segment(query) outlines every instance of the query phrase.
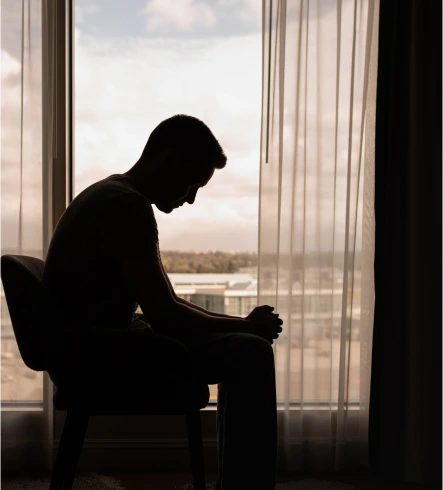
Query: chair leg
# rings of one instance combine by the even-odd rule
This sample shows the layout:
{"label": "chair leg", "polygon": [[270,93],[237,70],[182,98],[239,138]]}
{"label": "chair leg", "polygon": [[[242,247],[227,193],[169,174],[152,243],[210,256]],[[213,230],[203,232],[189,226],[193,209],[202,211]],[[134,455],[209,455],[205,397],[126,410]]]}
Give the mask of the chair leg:
{"label": "chair leg", "polygon": [[186,414],[188,436],[192,473],[194,486],[194,490],[206,490],[204,461],[201,426],[200,411],[196,410],[197,411],[190,412]]}
{"label": "chair leg", "polygon": [[62,434],[51,481],[50,490],[71,490],[79,458],[89,422],[89,414],[68,410]]}

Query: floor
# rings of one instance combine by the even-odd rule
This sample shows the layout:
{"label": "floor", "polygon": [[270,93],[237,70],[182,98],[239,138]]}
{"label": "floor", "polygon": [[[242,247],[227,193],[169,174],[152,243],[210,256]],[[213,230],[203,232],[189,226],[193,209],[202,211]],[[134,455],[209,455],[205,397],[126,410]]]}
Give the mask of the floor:
{"label": "floor", "polygon": [[[341,483],[354,485],[354,490],[438,490],[442,489],[442,485],[434,486],[424,486],[416,484],[410,484],[378,478],[370,475],[341,474],[326,472],[321,473],[317,472],[299,472],[295,473],[280,473],[276,482],[295,481],[302,480],[311,478],[311,479]],[[122,486],[129,490],[180,490],[192,481],[191,477],[189,473],[139,473],[135,472],[127,473],[106,471],[98,473],[118,480]],[[216,481],[216,473],[206,473],[206,482],[209,489],[209,484]],[[50,474],[46,475],[39,472],[38,476],[44,476],[50,479]],[[245,489],[248,490],[258,490],[256,489]]]}
{"label": "floor", "polygon": [[[416,490],[420,489],[427,490],[437,490],[443,488],[439,486],[432,487],[415,484],[408,484],[389,480],[385,480],[372,476],[346,474],[320,473],[296,472],[298,473],[280,473],[277,482],[302,480],[308,478],[346,483],[355,485],[355,490]],[[108,475],[120,480],[123,486],[130,490],[177,490],[182,485],[193,482],[189,474],[160,474],[126,473],[111,473]],[[207,484],[216,480],[216,474],[206,473],[206,480]]]}

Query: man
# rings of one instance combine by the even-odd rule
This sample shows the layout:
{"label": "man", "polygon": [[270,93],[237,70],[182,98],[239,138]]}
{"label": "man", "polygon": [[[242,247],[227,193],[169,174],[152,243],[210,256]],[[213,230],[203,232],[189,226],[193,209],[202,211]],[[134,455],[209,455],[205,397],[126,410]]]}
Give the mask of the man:
{"label": "man", "polygon": [[[208,184],[215,171],[224,167],[227,159],[215,137],[203,122],[191,116],[177,115],[164,121],[154,129],[139,160],[126,173],[113,175],[90,186],[77,196],[68,207],[57,225],[49,247],[44,270],[44,283],[69,321],[65,341],[67,346],[62,357],[62,364],[70,366],[72,377],[82,371],[100,383],[109,378],[116,384],[118,375],[134,381],[138,391],[143,390],[147,370],[154,369],[178,373],[182,367],[184,345],[192,360],[191,376],[209,384],[218,384],[217,428],[219,465],[218,487],[222,490],[251,489],[272,490],[275,485],[276,455],[276,398],[273,350],[271,345],[282,330],[282,320],[266,305],[255,308],[246,318],[215,314],[182,299],[176,295],[161,262],[157,227],[151,204],[167,214],[185,203],[193,204],[199,189]],[[138,304],[142,309],[144,323],[134,315]]]}

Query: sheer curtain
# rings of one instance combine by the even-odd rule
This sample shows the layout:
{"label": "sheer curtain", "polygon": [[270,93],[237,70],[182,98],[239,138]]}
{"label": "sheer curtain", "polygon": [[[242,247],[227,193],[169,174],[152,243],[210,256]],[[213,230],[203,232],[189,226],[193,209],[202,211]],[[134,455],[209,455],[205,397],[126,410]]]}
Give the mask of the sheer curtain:
{"label": "sheer curtain", "polygon": [[[53,110],[52,99],[54,72],[48,70],[54,63],[54,36],[48,32],[48,17],[54,17],[54,9],[47,0],[3,0],[1,6],[2,56],[1,73],[2,86],[1,95],[1,254],[29,255],[41,259],[45,256],[49,230],[44,229],[48,219],[49,200],[48,171],[52,164]],[[52,464],[53,422],[52,395],[52,384],[46,373],[32,371],[25,366],[20,356],[7,310],[6,302],[2,301],[2,353],[8,352],[8,356],[2,356],[2,473],[25,468],[50,468]]]}
{"label": "sheer curtain", "polygon": [[275,344],[275,355],[279,412],[279,467],[286,469],[324,469],[347,470],[368,467],[368,430],[374,295],[374,155],[378,14],[378,0],[263,0],[263,96],[260,183],[259,241],[259,304],[272,304],[284,321],[283,332]]}

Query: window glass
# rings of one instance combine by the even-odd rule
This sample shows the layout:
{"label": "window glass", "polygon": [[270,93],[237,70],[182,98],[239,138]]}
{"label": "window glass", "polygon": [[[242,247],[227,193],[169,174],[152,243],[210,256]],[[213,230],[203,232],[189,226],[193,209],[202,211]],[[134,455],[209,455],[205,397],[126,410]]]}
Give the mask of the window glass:
{"label": "window glass", "polygon": [[[172,9],[164,2],[153,0],[128,0],[122,2],[75,0],[75,176],[74,195],[78,194],[89,185],[112,174],[126,172],[138,159],[150,133],[162,120],[179,113],[192,115],[206,123],[219,141],[228,158],[227,167],[216,171],[209,185],[199,190],[194,205],[187,204],[167,215],[153,206],[159,230],[160,249],[165,267],[179,296],[214,312],[245,316],[256,303],[256,288],[251,299],[242,297],[243,290],[256,279],[259,159],[261,112],[262,43],[261,20],[261,2],[241,1],[221,1],[177,2]],[[231,283],[236,281],[245,285],[236,286],[239,296],[225,297]],[[211,397],[215,400],[216,386],[211,386]],[[174,273],[189,275],[174,280]]]}
{"label": "window glass", "polygon": [[[43,259],[43,205],[44,197],[42,189],[42,68],[41,45],[41,2],[23,2],[5,1],[1,4],[1,108],[1,254],[25,255]],[[1,395],[2,403],[7,402],[4,406],[12,404],[16,405],[25,402],[36,402],[41,405],[43,397],[43,373],[30,370],[23,362],[15,338],[2,286],[0,290],[1,294]]]}

